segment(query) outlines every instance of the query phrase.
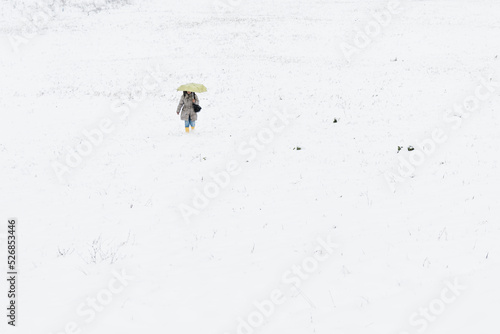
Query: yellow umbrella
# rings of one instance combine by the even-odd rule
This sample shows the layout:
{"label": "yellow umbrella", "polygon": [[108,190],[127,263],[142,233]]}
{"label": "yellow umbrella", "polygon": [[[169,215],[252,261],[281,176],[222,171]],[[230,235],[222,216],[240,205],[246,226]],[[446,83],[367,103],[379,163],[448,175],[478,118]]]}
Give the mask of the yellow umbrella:
{"label": "yellow umbrella", "polygon": [[176,90],[179,91],[185,91],[194,92],[198,93],[207,92],[207,88],[204,85],[200,84],[193,83],[189,83],[181,86]]}

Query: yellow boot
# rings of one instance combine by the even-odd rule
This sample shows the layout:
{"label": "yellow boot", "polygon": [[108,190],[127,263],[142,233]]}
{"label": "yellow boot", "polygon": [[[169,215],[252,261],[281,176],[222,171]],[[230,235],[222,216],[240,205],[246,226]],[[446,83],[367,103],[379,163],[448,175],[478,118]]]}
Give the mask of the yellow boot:
{"label": "yellow boot", "polygon": [[188,133],[189,133],[189,127],[185,127],[185,132]]}
{"label": "yellow boot", "polygon": [[193,127],[192,125],[191,130],[194,131],[195,129],[194,125]]}

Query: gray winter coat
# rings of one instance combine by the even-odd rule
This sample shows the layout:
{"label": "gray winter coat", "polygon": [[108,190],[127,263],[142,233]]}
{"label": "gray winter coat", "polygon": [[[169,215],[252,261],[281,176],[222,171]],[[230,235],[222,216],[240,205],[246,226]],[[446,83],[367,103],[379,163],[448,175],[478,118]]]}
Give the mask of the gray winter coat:
{"label": "gray winter coat", "polygon": [[182,95],[178,106],[177,108],[177,112],[178,114],[181,110],[182,107],[181,117],[180,115],[181,119],[185,121],[190,119],[194,121],[198,120],[197,119],[197,114],[198,113],[194,112],[193,104],[192,99],[193,101],[193,94],[197,105],[198,103],[199,105],[199,100],[196,94],[192,92],[190,93],[192,94],[185,95],[187,96]]}

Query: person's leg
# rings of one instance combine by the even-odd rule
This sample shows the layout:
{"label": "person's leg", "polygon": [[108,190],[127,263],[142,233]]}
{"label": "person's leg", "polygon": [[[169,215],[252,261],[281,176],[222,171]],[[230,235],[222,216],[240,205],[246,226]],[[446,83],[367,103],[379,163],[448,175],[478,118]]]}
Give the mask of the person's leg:
{"label": "person's leg", "polygon": [[195,128],[195,121],[193,120],[190,121],[191,127],[191,129],[194,130]]}
{"label": "person's leg", "polygon": [[189,132],[189,126],[190,122],[191,121],[187,120],[185,122],[185,132]]}

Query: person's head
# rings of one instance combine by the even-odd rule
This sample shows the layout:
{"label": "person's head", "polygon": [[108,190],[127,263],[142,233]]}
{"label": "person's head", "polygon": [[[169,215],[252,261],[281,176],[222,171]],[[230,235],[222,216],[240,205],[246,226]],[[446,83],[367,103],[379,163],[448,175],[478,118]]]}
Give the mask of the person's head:
{"label": "person's head", "polygon": [[185,91],[183,92],[184,96],[191,94],[191,92],[187,91]]}

